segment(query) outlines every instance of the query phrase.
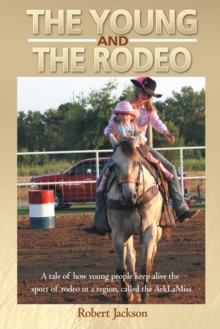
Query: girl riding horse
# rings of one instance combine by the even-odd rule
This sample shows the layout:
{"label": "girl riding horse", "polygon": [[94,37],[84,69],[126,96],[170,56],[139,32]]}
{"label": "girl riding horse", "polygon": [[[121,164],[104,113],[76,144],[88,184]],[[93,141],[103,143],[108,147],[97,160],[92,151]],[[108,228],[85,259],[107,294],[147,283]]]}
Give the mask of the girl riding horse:
{"label": "girl riding horse", "polygon": [[[136,125],[145,133],[149,122],[155,130],[159,131],[172,145],[174,143],[176,134],[169,132],[165,124],[160,120],[156,109],[152,103],[152,97],[160,98],[163,95],[155,93],[156,85],[156,81],[148,77],[141,77],[130,80],[136,87],[132,95],[126,102],[131,105],[133,109],[138,109],[140,112],[140,116],[136,118]],[[153,148],[149,148],[152,155],[156,158],[160,160],[163,165],[173,176],[168,183],[169,190],[176,214],[180,223],[182,223],[196,216],[200,213],[200,210],[191,211],[186,203],[182,194],[175,167],[163,156]],[[105,205],[104,193],[96,193],[96,210],[92,227],[83,228],[83,230],[89,233],[95,233],[101,235],[105,235],[105,232],[101,232],[97,230],[96,225],[102,209]],[[113,130],[116,114],[113,113],[107,127],[103,130],[106,138]],[[98,187],[105,172],[112,162],[112,158],[110,158],[104,167],[97,181],[97,185]]]}
{"label": "girl riding horse", "polygon": [[[136,119],[140,116],[140,111],[137,109],[133,109],[130,103],[125,101],[121,101],[123,102],[118,103],[115,109],[112,110],[112,113],[116,115],[112,129],[112,133],[115,137],[118,142],[122,141],[124,139],[132,140],[136,136],[139,134],[141,135],[141,143],[139,144],[145,145],[147,140],[143,133],[134,121]],[[160,160],[157,160],[150,152],[146,152],[148,160],[153,163],[157,164],[160,169],[164,175],[167,181],[172,179],[173,175],[165,169]],[[103,192],[105,184],[110,174],[110,169],[108,168],[105,172],[102,178],[101,182],[96,191],[99,193]]]}

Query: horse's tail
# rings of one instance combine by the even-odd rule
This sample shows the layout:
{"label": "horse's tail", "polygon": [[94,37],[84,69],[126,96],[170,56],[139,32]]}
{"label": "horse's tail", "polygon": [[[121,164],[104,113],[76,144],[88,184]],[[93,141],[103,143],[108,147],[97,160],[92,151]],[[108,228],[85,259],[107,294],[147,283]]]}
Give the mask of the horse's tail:
{"label": "horse's tail", "polygon": [[171,232],[170,228],[166,227],[162,229],[163,235],[164,233],[166,237],[168,239],[166,240],[171,240]]}

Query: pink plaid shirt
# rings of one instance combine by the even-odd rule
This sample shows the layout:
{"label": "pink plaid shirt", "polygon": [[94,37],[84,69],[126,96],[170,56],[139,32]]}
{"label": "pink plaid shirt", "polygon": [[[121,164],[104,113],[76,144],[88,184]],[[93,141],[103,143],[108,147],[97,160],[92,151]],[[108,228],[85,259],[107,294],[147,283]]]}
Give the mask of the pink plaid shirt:
{"label": "pink plaid shirt", "polygon": [[[157,113],[158,112],[154,112],[150,113],[144,108],[142,107],[138,110],[140,110],[140,115],[135,121],[140,129],[146,134],[146,131],[148,124],[151,124],[154,129],[161,133],[168,130],[166,126],[160,119]],[[107,127],[106,126],[104,130],[104,134],[106,137],[108,133],[112,132],[114,123],[114,118],[117,116],[114,114],[112,114]]]}

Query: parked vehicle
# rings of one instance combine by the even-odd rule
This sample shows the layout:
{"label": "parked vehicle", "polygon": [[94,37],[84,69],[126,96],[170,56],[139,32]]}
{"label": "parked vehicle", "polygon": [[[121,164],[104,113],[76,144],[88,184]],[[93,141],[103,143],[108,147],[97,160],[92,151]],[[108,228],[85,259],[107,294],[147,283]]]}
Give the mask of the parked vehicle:
{"label": "parked vehicle", "polygon": [[[78,203],[94,203],[96,200],[96,182],[97,178],[96,171],[96,159],[94,158],[83,160],[77,163],[64,172],[52,173],[35,176],[31,178],[31,189],[50,189],[54,190],[54,203],[56,209],[64,207],[69,207],[73,204]],[[101,172],[105,164],[109,158],[99,158],[99,173]]]}

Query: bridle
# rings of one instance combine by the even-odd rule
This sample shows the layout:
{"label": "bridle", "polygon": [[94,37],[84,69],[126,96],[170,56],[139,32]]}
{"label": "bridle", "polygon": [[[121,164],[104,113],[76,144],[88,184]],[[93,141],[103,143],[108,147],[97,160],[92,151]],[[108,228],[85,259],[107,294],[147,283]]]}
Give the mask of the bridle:
{"label": "bridle", "polygon": [[[136,210],[139,205],[142,198],[142,195],[139,194],[139,188],[141,184],[140,181],[141,172],[143,176],[144,174],[143,167],[141,162],[140,157],[137,165],[139,165],[139,169],[137,177],[135,177],[131,174],[127,173],[123,174],[118,177],[117,178],[116,170],[116,166],[113,160],[114,165],[115,175],[115,176],[117,184],[118,184],[119,190],[122,196],[122,184],[125,183],[135,183],[136,187],[137,199],[135,206]],[[143,178],[143,191],[145,190],[144,183],[144,175]],[[114,149],[114,153],[115,151],[119,144],[117,144]],[[122,198],[121,202],[124,203]]]}

